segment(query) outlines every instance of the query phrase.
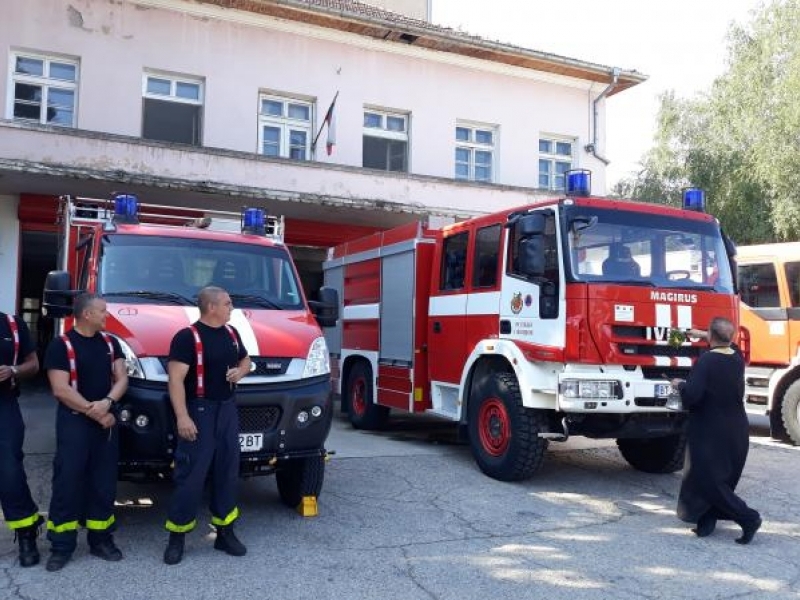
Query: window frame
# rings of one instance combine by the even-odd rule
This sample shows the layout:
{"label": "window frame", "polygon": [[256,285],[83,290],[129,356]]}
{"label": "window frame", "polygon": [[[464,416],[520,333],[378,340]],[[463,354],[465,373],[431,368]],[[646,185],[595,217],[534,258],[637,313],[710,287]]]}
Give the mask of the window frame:
{"label": "window frame", "polygon": [[[461,181],[470,181],[484,183],[494,183],[496,175],[496,150],[498,131],[498,126],[457,120],[455,130],[454,179]],[[478,166],[475,155],[479,152],[486,152],[490,155],[489,172],[488,179],[476,177],[476,170],[477,166],[486,167],[485,163]],[[459,150],[467,151],[469,155],[467,163],[467,177],[460,176],[458,172],[458,166],[465,163],[457,159]],[[478,142],[476,138],[479,132],[491,134],[492,144]],[[458,129],[468,130],[469,134],[469,140],[458,140]]]}
{"label": "window frame", "polygon": [[[205,90],[205,79],[197,76],[180,75],[161,71],[145,69],[142,75],[142,112],[141,133],[142,139],[157,141],[166,141],[158,138],[145,138],[145,125],[147,113],[147,105],[146,100],[150,100],[194,106],[198,107],[197,121],[197,139],[189,142],[167,142],[171,143],[182,143],[198,147],[203,147],[204,128]],[[170,82],[170,94],[161,94],[148,91],[148,83],[149,79],[165,80]],[[194,99],[177,95],[176,91],[179,84],[197,85],[198,89],[198,98]]]}
{"label": "window frame", "polygon": [[[258,124],[257,141],[257,154],[273,158],[279,157],[294,160],[311,160],[311,147],[315,125],[315,103],[309,99],[271,92],[263,91],[258,94],[258,107],[257,120]],[[280,130],[280,136],[278,144],[278,155],[274,156],[264,152],[264,127],[274,127]],[[291,156],[291,151],[293,147],[291,143],[291,131],[303,131],[306,135],[304,154],[303,158],[296,158]],[[307,121],[294,118],[289,115],[289,105],[298,105],[307,107],[309,116]],[[281,103],[281,116],[273,115],[263,112],[262,108],[265,101],[275,101]]]}
{"label": "window frame", "polygon": [[[62,127],[77,128],[80,75],[80,62],[78,58],[40,52],[31,52],[12,50],[9,54],[7,105],[6,115],[9,120]],[[39,116],[38,120],[15,116],[16,94],[16,83],[41,87],[41,98],[39,104]],[[51,88],[71,91],[73,98],[71,123],[67,124],[55,122],[51,122],[46,119]],[[42,61],[43,75],[34,75],[16,72],[18,58]],[[54,78],[50,76],[52,63],[74,66],[74,79],[70,80]]]}
{"label": "window frame", "polygon": [[[405,145],[404,162],[405,170],[390,170],[391,163],[386,164],[383,169],[378,169],[388,172],[411,173],[410,158],[410,128],[411,114],[402,112],[372,107],[365,105],[363,109],[362,130],[362,148],[364,138],[368,137],[388,140],[398,142],[403,142]],[[387,124],[390,119],[403,119],[403,131],[388,129]],[[380,116],[380,127],[375,127],[367,126],[365,122],[368,114]],[[362,168],[378,168],[364,166],[364,157],[362,154]]]}
{"label": "window frame", "polygon": [[[540,134],[538,138],[537,185],[539,189],[557,192],[565,191],[566,187],[565,172],[578,167],[575,154],[575,150],[577,146],[577,138],[568,137],[549,134]],[[569,156],[558,152],[558,145],[569,144],[570,148]],[[542,151],[542,143],[548,143],[552,145],[550,151]],[[545,174],[541,168],[543,163],[548,163],[548,169]],[[558,173],[558,164],[564,165],[563,173]],[[544,174],[547,178],[547,184],[543,186],[542,179]],[[570,160],[563,160],[566,156]]]}

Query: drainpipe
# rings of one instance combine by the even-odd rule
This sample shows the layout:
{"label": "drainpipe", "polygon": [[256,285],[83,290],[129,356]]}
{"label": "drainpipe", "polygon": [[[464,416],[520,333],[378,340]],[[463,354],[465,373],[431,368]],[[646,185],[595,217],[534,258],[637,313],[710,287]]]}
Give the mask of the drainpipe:
{"label": "drainpipe", "polygon": [[620,69],[615,66],[612,70],[612,81],[598,96],[593,103],[593,126],[592,143],[585,145],[585,150],[606,165],[610,164],[610,160],[597,153],[598,139],[597,131],[598,127],[598,104],[604,97],[616,87],[619,77]]}

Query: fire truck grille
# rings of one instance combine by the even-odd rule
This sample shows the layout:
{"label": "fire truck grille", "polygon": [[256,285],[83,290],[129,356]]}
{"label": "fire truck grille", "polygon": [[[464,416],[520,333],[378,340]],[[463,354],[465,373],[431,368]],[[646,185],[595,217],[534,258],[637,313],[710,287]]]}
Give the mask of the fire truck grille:
{"label": "fire truck grille", "polygon": [[280,420],[281,412],[280,408],[276,406],[238,406],[239,424],[239,429],[243,432],[268,432],[274,430],[277,426]]}
{"label": "fire truck grille", "polygon": [[251,371],[248,376],[271,376],[284,375],[286,372],[292,359],[291,358],[259,357],[250,357],[255,366],[255,370]]}
{"label": "fire truck grille", "polygon": [[698,347],[687,345],[676,348],[665,344],[658,344],[653,340],[647,338],[647,328],[638,326],[622,326],[616,325],[611,328],[620,353],[627,356],[650,356],[673,357],[685,357],[696,359],[700,354],[702,349]]}
{"label": "fire truck grille", "polygon": [[666,345],[654,345],[636,344],[620,343],[618,346],[621,353],[627,356],[651,356],[674,357],[684,357],[697,358],[700,354],[702,349],[698,347],[683,346],[678,348]]}
{"label": "fire truck grille", "polygon": [[[284,375],[287,371],[292,359],[284,357],[250,357],[255,367],[246,377],[257,376],[265,377]],[[168,357],[160,357],[159,360],[165,371],[167,370]]]}
{"label": "fire truck grille", "polygon": [[645,379],[662,380],[662,382],[665,378],[672,379],[686,379],[690,370],[689,368],[669,367],[648,366],[646,367],[642,367],[642,372]]}

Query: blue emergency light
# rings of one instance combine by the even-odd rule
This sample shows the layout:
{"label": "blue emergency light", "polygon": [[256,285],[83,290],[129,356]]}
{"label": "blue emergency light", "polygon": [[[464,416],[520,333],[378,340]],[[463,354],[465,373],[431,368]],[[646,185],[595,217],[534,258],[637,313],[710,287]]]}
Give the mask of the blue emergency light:
{"label": "blue emergency light", "polygon": [[138,223],[138,216],[139,202],[137,196],[130,194],[117,194],[114,198],[114,212],[113,219],[115,222],[128,223]]}
{"label": "blue emergency light", "polygon": [[591,171],[586,169],[574,169],[565,172],[566,182],[566,196],[589,196],[591,193]]}
{"label": "blue emergency light", "polygon": [[705,191],[698,188],[688,188],[683,191],[683,208],[686,210],[690,210],[702,212],[705,212]]}
{"label": "blue emergency light", "polygon": [[241,232],[256,235],[264,235],[266,232],[266,213],[263,209],[257,208],[249,208],[245,207],[242,211]]}

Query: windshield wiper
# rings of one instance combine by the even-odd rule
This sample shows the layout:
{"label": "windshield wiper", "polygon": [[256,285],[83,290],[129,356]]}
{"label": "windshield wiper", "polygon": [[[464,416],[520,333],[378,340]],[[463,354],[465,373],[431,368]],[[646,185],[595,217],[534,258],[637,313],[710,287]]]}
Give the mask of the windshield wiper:
{"label": "windshield wiper", "polygon": [[614,283],[612,284],[630,285],[644,287],[660,287],[653,282],[648,280],[638,279],[618,279],[610,280],[604,279],[599,282],[605,284]]}
{"label": "windshield wiper", "polygon": [[250,303],[269,308],[281,310],[283,307],[271,300],[261,295],[245,294],[229,293],[230,296],[233,301],[238,301],[246,303]]}
{"label": "windshield wiper", "polygon": [[183,305],[196,305],[193,300],[180,294],[172,292],[139,290],[130,290],[126,291],[116,291],[104,293],[103,296],[123,296],[143,298],[158,300],[164,300]]}

